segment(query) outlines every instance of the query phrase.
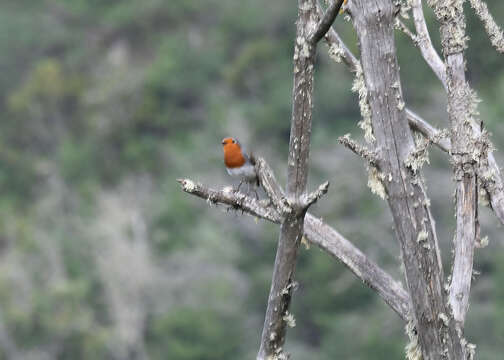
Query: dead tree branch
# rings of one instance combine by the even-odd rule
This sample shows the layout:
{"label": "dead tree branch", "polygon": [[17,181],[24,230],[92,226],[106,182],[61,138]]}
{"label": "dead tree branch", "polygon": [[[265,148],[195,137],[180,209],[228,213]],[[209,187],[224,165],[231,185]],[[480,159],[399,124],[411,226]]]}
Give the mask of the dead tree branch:
{"label": "dead tree branch", "polygon": [[[364,283],[376,292],[403,320],[407,321],[410,305],[409,296],[400,283],[371,260],[336,230],[325,223],[319,218],[307,213],[304,220],[304,236],[311,243],[318,246],[346,266]],[[213,205],[227,205],[230,209],[242,212],[277,224],[281,224],[281,215],[274,209],[244,194],[233,192],[231,188],[225,188],[221,190],[214,190],[188,179],[180,179],[182,190],[190,194],[201,198]],[[267,166],[257,174],[261,177],[269,177],[274,178],[273,174],[267,174],[269,167]]]}
{"label": "dead tree branch", "polygon": [[338,142],[342,144],[353,152],[357,155],[361,157],[365,160],[370,164],[376,166],[378,162],[378,158],[375,152],[368,149],[364,146],[358,143],[351,139],[350,134],[347,134],[338,138]]}
{"label": "dead tree branch", "polygon": [[309,194],[302,196],[301,201],[303,207],[307,208],[317,202],[320,198],[327,193],[329,186],[329,182],[327,181],[322,184],[314,191]]}
{"label": "dead tree branch", "polygon": [[416,148],[406,119],[394,39],[394,4],[387,0],[379,0],[371,2],[364,0],[352,0],[349,4],[360,45],[362,66],[364,73],[372,124],[377,147],[381,148],[380,171],[392,181],[383,181],[394,220],[397,237],[401,246],[403,262],[405,266],[405,273],[413,307],[413,316],[423,357],[427,360],[446,358],[451,360],[462,359],[462,350],[460,340],[453,321],[442,321],[449,313],[444,292],[444,276],[435,228],[420,172],[413,173],[406,165],[407,158]]}
{"label": "dead tree branch", "polygon": [[490,39],[491,43],[498,52],[504,54],[504,33],[500,27],[496,23],[489,11],[486,3],[481,0],[470,0],[471,7],[474,9],[476,14],[480,19],[483,23],[485,29]]}
{"label": "dead tree branch", "polygon": [[[260,349],[256,359],[261,360],[282,356],[287,324],[285,320],[288,312],[294,286],[293,280],[299,244],[303,234],[304,224],[304,218],[310,202],[302,202],[307,197],[306,192],[308,173],[308,165],[312,118],[312,103],[315,55],[317,43],[331,25],[337,15],[342,2],[341,0],[335,1],[329,7],[327,12],[320,19],[316,9],[316,0],[298,0],[298,14],[294,58],[294,83],[292,95],[293,102],[289,148],[287,187],[286,197],[291,211],[283,213],[280,233],[275,261],[271,286],[262,334]],[[309,201],[314,201],[319,197],[314,197]],[[320,196],[325,192],[321,191]]]}
{"label": "dead tree branch", "polygon": [[317,44],[327,32],[332,25],[343,4],[344,0],[334,0],[329,6],[326,10],[324,14],[321,19],[317,25],[315,32],[309,37],[309,42],[313,44]]}
{"label": "dead tree branch", "polygon": [[427,139],[434,144],[438,146],[438,148],[445,152],[449,153],[451,150],[451,142],[448,137],[444,136],[442,132],[431,125],[415,113],[410,110],[406,109],[406,114],[408,118],[410,127],[414,130],[419,132]]}
{"label": "dead tree branch", "polygon": [[411,5],[415,27],[417,34],[416,43],[419,47],[423,57],[446,89],[447,89],[446,72],[446,66],[433,46],[424,16],[422,4],[422,0],[412,0]]}
{"label": "dead tree branch", "polygon": [[449,301],[453,311],[453,315],[462,330],[469,304],[469,298],[472,275],[474,248],[477,230],[477,185],[476,164],[482,154],[474,155],[474,151],[478,148],[473,139],[473,130],[471,124],[475,122],[475,101],[474,96],[465,78],[465,69],[464,50],[466,46],[465,23],[462,2],[455,2],[449,3],[429,1],[440,24],[440,30],[443,54],[446,62],[448,97],[448,111],[451,128],[451,155],[456,184],[456,234],[454,238],[454,261],[450,287]]}
{"label": "dead tree branch", "polygon": [[255,166],[256,172],[259,178],[259,181],[262,187],[265,191],[268,197],[275,207],[281,214],[285,214],[290,213],[291,209],[283,191],[280,187],[269,165],[265,160],[260,158],[255,159]]}
{"label": "dead tree branch", "polygon": [[[490,149],[487,154],[489,161],[481,163],[477,170],[479,178],[483,187],[488,194],[491,206],[501,223],[504,224],[504,184],[499,167],[494,157],[490,145]],[[325,40],[329,46],[329,54],[335,61],[345,63],[349,68],[351,72],[355,73],[359,65],[359,61],[348,48],[336,32],[331,28],[325,36]],[[451,147],[449,139],[444,138],[440,138],[439,141],[435,141],[434,134],[435,128],[413,111],[406,107],[405,109],[408,121],[411,127],[417,130],[430,139],[442,150],[448,152]],[[480,134],[480,130],[478,124],[473,123],[472,126],[475,134]],[[319,12],[323,10],[319,5]]]}

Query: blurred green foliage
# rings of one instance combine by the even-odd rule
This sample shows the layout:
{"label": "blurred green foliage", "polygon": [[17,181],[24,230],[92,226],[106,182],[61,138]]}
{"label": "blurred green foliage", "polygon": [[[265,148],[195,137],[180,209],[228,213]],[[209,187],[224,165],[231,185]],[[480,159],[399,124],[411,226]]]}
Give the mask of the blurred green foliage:
{"label": "blurred green foliage", "polygon": [[[214,208],[181,192],[174,179],[188,176],[213,186],[230,183],[222,167],[219,139],[233,134],[269,160],[283,181],[290,125],[291,63],[296,5],[288,1],[145,0],[62,0],[1,2],[0,8],[0,138],[0,359],[122,359],[224,360],[254,358],[260,335],[278,234],[277,226],[248,219],[230,209]],[[402,321],[343,266],[318,249],[302,249],[297,272],[299,285],[292,308],[298,326],[290,330],[287,347],[297,359],[402,359],[405,340]],[[400,280],[399,255],[385,204],[368,193],[363,166],[337,145],[337,137],[349,132],[361,136],[356,126],[359,114],[348,71],[328,58],[325,46],[320,46],[316,72],[311,183],[331,179],[331,194],[314,209]],[[500,359],[503,348],[504,294],[499,285],[504,281],[502,243],[491,241],[492,250],[478,254],[476,266],[484,273],[475,282],[467,338],[478,345],[481,360]],[[483,101],[479,109],[498,149],[504,147],[503,107],[504,75],[502,56],[493,51],[479,21],[469,14],[468,75]],[[446,126],[442,88],[406,37],[398,33],[397,44],[407,104],[439,126]],[[432,200],[447,264],[453,222],[449,197],[450,166],[435,152],[427,182],[434,182]],[[351,24],[339,17],[336,26],[354,52],[358,52]],[[490,235],[497,234],[490,212],[485,212],[482,225]],[[504,14],[504,2],[487,1],[497,20]],[[432,25],[434,41],[438,45],[438,35]],[[434,26],[431,12],[427,11],[429,23]]]}

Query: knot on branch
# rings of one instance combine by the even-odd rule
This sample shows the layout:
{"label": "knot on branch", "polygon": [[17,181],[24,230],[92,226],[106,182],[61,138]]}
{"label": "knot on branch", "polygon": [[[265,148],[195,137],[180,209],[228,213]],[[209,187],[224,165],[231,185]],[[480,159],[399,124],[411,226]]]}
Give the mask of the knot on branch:
{"label": "knot on branch", "polygon": [[475,176],[476,172],[475,166],[477,162],[471,155],[470,153],[466,152],[456,153],[452,152],[450,161],[452,164],[454,172],[454,177],[456,181],[462,180],[464,176]]}
{"label": "knot on branch", "polygon": [[469,175],[473,176],[477,171],[479,177],[484,185],[490,185],[495,182],[495,172],[489,165],[488,158],[489,154],[493,151],[493,147],[489,139],[489,134],[484,128],[479,135],[474,135],[466,139],[466,150],[460,151],[451,150],[451,161],[455,170],[455,178],[459,180],[465,175]]}
{"label": "knot on branch", "polygon": [[395,16],[400,15],[401,17],[405,19],[409,19],[410,18],[409,13],[412,8],[410,1],[411,0],[396,0],[394,1],[395,11]]}

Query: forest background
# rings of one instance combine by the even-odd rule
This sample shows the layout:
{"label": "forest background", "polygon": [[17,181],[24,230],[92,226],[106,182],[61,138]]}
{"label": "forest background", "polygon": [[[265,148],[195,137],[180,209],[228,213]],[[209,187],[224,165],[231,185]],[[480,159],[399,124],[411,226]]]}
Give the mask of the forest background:
{"label": "forest background", "polygon": [[[225,173],[220,142],[224,136],[234,136],[268,161],[285,184],[291,105],[293,40],[297,7],[291,1],[181,0],[114,0],[19,0],[0,3],[0,359],[38,360],[49,359],[123,359],[224,360],[254,358],[258,348],[278,235],[278,227],[222,208],[220,212],[181,191],[176,179],[187,176],[215,187],[237,183]],[[333,63],[322,44],[317,61],[309,189],[327,179],[332,183],[328,195],[311,210],[332,225],[399,280],[403,278],[391,217],[385,202],[369,192],[365,166],[336,140],[347,132],[360,139],[357,95],[351,92],[353,78],[344,65]],[[315,247],[302,248],[296,274],[299,285],[291,310],[297,320],[285,345],[295,359],[404,359],[405,336],[402,321],[343,266]],[[478,345],[479,360],[503,359],[504,343],[504,236],[491,211],[481,208],[482,235],[490,238],[488,247],[475,252],[475,276],[465,336]],[[504,59],[492,49],[480,22],[468,10],[468,78],[482,100],[479,109],[486,126],[492,133],[498,162],[504,165]],[[445,92],[407,37],[397,31],[397,44],[404,93],[409,107],[440,128],[448,126]],[[444,155],[433,148],[425,174],[446,268],[450,266],[450,243],[454,232],[452,171]],[[336,27],[353,51],[358,52],[352,25],[340,18]],[[504,16],[504,2],[497,0],[486,1],[500,25]],[[438,31],[432,26],[433,41],[439,50]],[[432,13],[425,9],[430,25],[434,25]]]}

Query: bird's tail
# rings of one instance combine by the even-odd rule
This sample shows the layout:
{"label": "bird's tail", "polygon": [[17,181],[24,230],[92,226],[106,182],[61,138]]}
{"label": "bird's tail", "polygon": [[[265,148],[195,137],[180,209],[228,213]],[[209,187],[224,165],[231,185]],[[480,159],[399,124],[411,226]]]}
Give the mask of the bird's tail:
{"label": "bird's tail", "polygon": [[[251,163],[254,167],[255,169],[256,163],[256,158],[253,152],[252,151],[249,155],[249,159]],[[260,187],[260,182],[259,177],[256,172],[256,186],[259,187]]]}

